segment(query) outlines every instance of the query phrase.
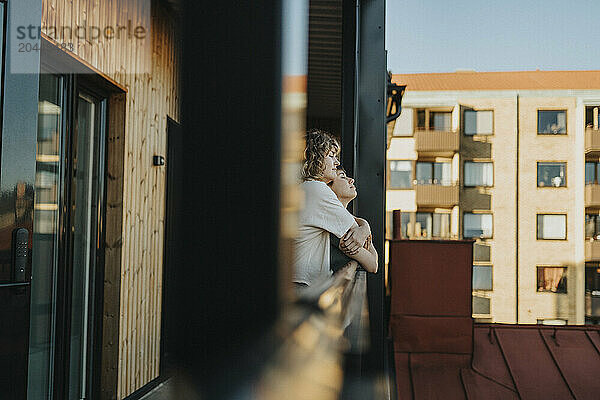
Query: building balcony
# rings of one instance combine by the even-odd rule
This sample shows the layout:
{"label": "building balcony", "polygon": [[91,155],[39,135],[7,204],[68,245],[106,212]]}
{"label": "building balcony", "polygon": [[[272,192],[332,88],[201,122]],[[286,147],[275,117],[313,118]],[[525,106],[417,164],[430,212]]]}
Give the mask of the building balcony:
{"label": "building balcony", "polygon": [[[592,293],[588,292],[585,295],[585,317],[591,317],[596,318],[600,317],[600,295],[596,295]],[[596,293],[598,292],[593,292]]]}
{"label": "building balcony", "polygon": [[600,240],[592,240],[586,239],[585,244],[585,260],[588,261],[600,261]]}
{"label": "building balcony", "polygon": [[590,127],[585,129],[585,151],[586,155],[595,156],[600,156],[600,130],[596,130]]}
{"label": "building balcony", "polygon": [[585,207],[600,207],[600,184],[587,184],[585,187]]}
{"label": "building balcony", "polygon": [[459,136],[458,132],[444,131],[424,130],[422,131],[415,131],[414,134],[416,151],[420,153],[433,153],[437,155],[446,155],[450,156],[459,150]]}
{"label": "building balcony", "polygon": [[415,185],[416,197],[416,202],[418,206],[445,207],[452,207],[458,204],[459,196],[459,189],[458,185],[451,185],[447,186],[436,184],[418,184]]}

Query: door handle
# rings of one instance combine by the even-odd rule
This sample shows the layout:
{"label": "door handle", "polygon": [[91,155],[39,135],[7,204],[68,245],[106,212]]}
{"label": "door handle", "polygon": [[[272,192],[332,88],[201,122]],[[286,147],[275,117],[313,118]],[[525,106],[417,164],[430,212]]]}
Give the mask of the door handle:
{"label": "door handle", "polygon": [[28,254],[28,245],[29,233],[27,229],[23,228],[18,228],[13,233],[12,248],[13,270],[13,282],[27,282],[27,279],[26,275]]}

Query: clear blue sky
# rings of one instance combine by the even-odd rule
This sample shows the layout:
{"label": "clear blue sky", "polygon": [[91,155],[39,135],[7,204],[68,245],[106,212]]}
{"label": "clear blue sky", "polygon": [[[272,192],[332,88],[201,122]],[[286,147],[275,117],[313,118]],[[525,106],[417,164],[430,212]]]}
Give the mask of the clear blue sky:
{"label": "clear blue sky", "polygon": [[387,0],[386,46],[388,50],[388,67],[393,73],[450,72],[460,69],[473,69],[478,71],[555,70],[581,70],[600,69],[600,0]]}

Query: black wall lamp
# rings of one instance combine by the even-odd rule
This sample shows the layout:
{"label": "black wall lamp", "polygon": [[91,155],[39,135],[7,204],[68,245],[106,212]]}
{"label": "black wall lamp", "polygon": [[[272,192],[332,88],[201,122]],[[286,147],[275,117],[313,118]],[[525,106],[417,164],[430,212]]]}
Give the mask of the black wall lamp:
{"label": "black wall lamp", "polygon": [[401,104],[406,85],[398,85],[391,82],[392,74],[388,70],[387,85],[387,108],[386,123],[391,122],[398,118],[401,112]]}

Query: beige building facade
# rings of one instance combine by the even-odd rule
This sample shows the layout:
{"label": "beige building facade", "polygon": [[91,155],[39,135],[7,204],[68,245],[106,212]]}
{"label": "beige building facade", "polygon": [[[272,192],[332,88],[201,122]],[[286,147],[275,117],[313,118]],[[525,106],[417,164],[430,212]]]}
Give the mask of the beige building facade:
{"label": "beige building facade", "polygon": [[[394,222],[400,222],[402,237],[421,239],[475,238],[473,272],[473,315],[479,321],[505,323],[581,324],[598,322],[600,311],[600,268],[597,236],[600,231],[598,162],[600,155],[598,123],[598,108],[600,104],[600,71],[532,71],[524,72],[421,74],[395,75],[393,81],[406,86],[400,118],[389,129],[387,197],[388,237],[392,234]],[[401,210],[401,220],[393,221],[392,210]]]}

